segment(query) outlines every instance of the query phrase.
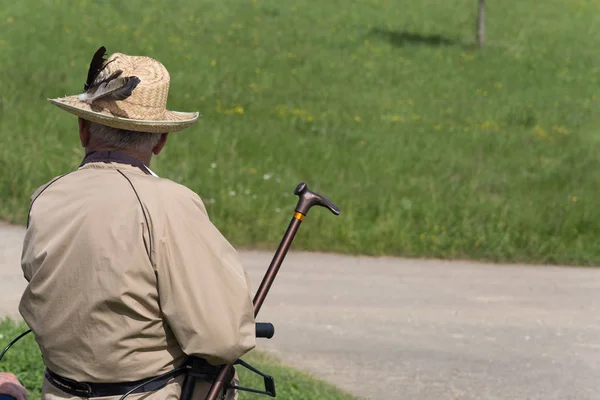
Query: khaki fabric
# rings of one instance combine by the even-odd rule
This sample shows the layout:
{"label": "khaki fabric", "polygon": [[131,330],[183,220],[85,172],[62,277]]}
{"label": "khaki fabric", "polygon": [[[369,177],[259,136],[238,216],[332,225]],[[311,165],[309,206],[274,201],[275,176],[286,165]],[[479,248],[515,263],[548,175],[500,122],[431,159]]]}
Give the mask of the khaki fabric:
{"label": "khaki fabric", "polygon": [[77,381],[100,382],[134,381],[164,373],[180,365],[188,354],[202,357],[215,365],[232,362],[255,346],[255,325],[249,280],[236,251],[211,222],[200,197],[187,188],[172,181],[145,174],[137,167],[114,163],[90,163],[42,187],[35,193],[23,247],[22,270],[29,283],[22,297],[19,308],[21,314],[34,333],[46,365],[54,372]]}

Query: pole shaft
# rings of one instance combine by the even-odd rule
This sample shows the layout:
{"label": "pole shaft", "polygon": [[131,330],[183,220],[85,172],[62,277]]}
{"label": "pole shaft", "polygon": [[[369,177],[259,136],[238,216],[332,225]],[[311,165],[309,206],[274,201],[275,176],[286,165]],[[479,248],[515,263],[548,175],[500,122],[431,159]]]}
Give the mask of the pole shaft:
{"label": "pole shaft", "polygon": [[[271,287],[282,263],[291,245],[301,223],[304,218],[304,214],[297,212],[292,219],[286,231],[263,279],[256,293],[253,301],[254,309],[254,317],[258,314]],[[230,364],[222,367],[205,400],[217,400],[220,393],[227,383],[226,380],[232,365]]]}
{"label": "pole shaft", "polygon": [[288,251],[301,223],[300,219],[293,217],[284,236],[260,285],[253,300],[255,317],[256,317],[261,308],[264,301],[273,283],[283,261]]}

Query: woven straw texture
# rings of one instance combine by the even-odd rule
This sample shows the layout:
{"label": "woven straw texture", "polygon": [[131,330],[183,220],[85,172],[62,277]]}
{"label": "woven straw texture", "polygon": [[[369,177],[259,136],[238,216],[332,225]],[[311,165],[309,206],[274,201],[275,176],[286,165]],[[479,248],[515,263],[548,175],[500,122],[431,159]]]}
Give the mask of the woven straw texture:
{"label": "woven straw texture", "polygon": [[120,53],[114,53],[108,58],[106,68],[109,74],[119,69],[123,71],[122,76],[138,76],[140,82],[129,97],[121,101],[107,101],[101,99],[91,104],[79,100],[77,95],[54,99],[49,99],[50,102],[69,112],[87,120],[116,128],[142,132],[157,133],[164,133],[182,130],[188,127],[198,120],[199,113],[194,113],[170,111],[166,109],[170,80],[169,73],[161,63],[151,58],[142,56],[130,56]]}

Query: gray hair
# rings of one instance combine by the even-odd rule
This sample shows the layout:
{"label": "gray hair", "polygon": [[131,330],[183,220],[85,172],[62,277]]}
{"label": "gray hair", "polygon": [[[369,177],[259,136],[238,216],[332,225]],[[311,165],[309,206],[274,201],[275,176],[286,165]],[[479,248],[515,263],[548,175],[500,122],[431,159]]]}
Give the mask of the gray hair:
{"label": "gray hair", "polygon": [[96,123],[90,122],[89,128],[90,136],[98,139],[106,146],[118,149],[140,152],[149,152],[154,148],[160,139],[161,135],[160,133],[149,133],[125,130],[114,128]]}

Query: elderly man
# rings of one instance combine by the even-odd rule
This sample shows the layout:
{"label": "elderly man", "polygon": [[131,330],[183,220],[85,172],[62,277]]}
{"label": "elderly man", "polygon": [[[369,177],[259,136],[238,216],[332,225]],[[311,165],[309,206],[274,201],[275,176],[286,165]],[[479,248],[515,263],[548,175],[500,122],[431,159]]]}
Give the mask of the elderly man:
{"label": "elderly man", "polygon": [[[208,367],[232,362],[255,346],[255,324],[247,275],[234,249],[211,222],[199,196],[184,186],[156,176],[149,167],[152,156],[160,153],[167,141],[168,133],[184,129],[196,121],[199,114],[170,111],[165,109],[170,77],[164,66],[154,59],[115,53],[106,61],[102,48],[93,56],[83,94],[50,100],[55,105],[79,117],[79,138],[87,153],[79,169],[53,179],[37,190],[32,197],[27,230],[22,255],[22,268],[29,283],[20,302],[20,312],[33,331],[47,367],[43,387],[43,400],[73,399],[95,397],[118,398],[138,383],[180,367],[190,355],[205,359]],[[144,386],[128,399],[177,399],[180,395],[183,376]],[[204,399],[211,383],[198,381],[194,399]],[[238,395],[230,388],[227,399]]]}

